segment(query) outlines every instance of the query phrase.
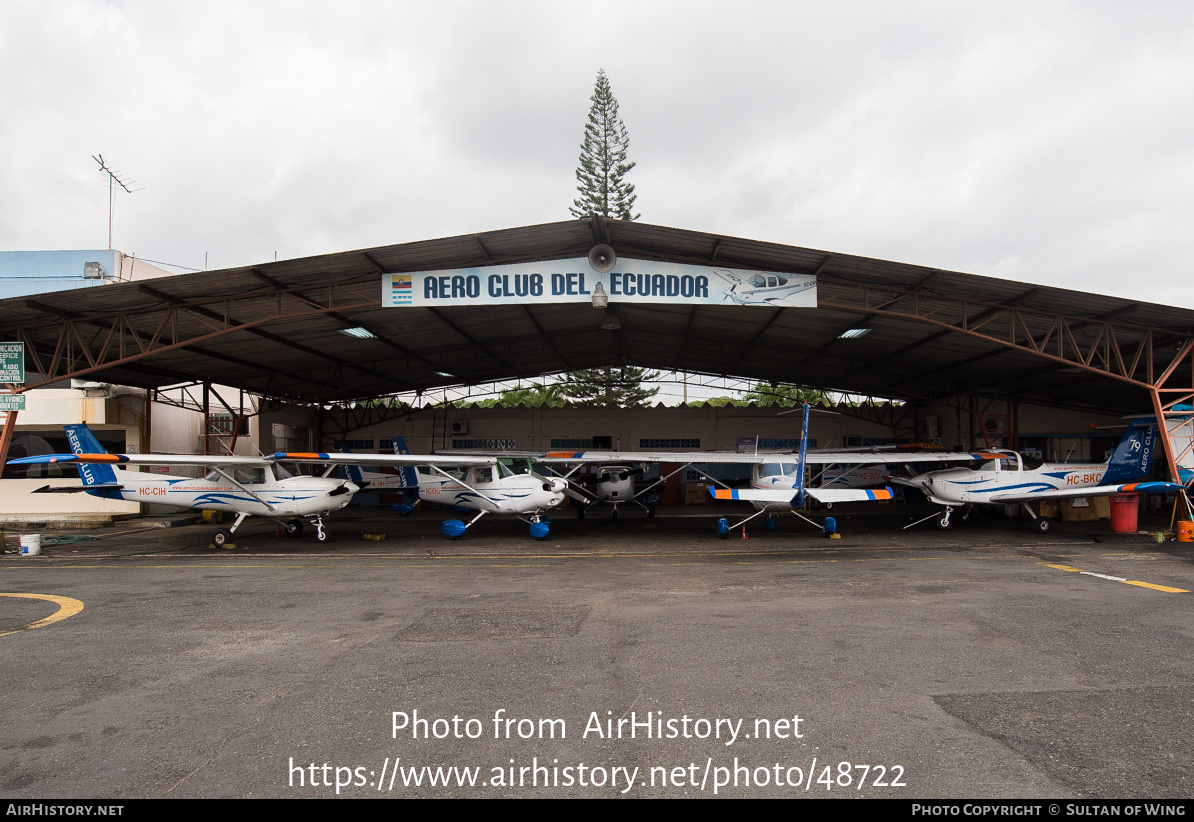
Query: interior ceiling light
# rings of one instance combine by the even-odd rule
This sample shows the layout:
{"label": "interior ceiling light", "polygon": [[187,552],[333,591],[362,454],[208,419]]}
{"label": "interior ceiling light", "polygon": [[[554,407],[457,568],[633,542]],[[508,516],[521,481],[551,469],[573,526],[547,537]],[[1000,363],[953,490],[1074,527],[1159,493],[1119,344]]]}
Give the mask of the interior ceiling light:
{"label": "interior ceiling light", "polygon": [[860,337],[870,332],[871,328],[851,328],[839,335],[838,339],[852,339]]}
{"label": "interior ceiling light", "polygon": [[609,302],[608,295],[605,291],[601,282],[597,282],[591,297],[592,307],[602,309],[607,307]]}
{"label": "interior ceiling light", "polygon": [[375,335],[363,327],[350,327],[352,328],[341,329],[339,332],[356,338],[374,338]]}
{"label": "interior ceiling light", "polygon": [[434,372],[441,377],[450,378],[454,378],[455,375],[445,372],[439,371]]}

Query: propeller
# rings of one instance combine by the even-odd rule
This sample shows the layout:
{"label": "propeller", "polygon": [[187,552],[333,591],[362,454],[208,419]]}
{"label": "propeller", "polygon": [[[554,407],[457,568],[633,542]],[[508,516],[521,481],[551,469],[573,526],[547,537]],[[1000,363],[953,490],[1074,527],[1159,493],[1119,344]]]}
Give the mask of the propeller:
{"label": "propeller", "polygon": [[333,497],[345,494],[350,494],[355,493],[360,490],[360,486],[347,482],[329,492],[328,495]]}

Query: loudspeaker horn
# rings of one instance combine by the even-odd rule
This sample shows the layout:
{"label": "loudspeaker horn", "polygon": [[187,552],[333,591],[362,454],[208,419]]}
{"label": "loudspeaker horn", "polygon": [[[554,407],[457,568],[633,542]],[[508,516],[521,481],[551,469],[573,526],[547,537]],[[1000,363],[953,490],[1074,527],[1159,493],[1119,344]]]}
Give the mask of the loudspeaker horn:
{"label": "loudspeaker horn", "polygon": [[610,271],[616,265],[617,259],[613,248],[606,244],[598,244],[592,247],[588,255],[588,261],[591,267],[596,271],[600,273],[604,273]]}

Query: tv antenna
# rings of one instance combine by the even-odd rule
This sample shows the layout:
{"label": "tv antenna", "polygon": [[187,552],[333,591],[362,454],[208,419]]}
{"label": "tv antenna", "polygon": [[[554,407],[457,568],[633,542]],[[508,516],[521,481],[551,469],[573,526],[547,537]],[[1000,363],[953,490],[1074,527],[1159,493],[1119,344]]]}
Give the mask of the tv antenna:
{"label": "tv antenna", "polygon": [[100,153],[91,158],[98,163],[100,172],[108,176],[109,190],[109,250],[112,250],[112,231],[115,189],[117,185],[127,193],[132,193],[143,189],[130,189],[129,184],[135,184],[135,180],[124,179],[115,171],[109,168]]}

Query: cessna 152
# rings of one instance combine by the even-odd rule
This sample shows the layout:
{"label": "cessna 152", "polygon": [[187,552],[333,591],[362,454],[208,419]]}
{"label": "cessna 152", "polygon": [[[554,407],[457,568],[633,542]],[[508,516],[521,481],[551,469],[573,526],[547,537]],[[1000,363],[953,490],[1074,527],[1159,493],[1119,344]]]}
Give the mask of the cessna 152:
{"label": "cessna 152", "polygon": [[1014,451],[995,449],[987,453],[974,455],[978,458],[971,466],[932,471],[910,477],[893,477],[891,481],[918,489],[932,502],[945,506],[944,512],[932,515],[938,527],[944,529],[951,527],[951,514],[956,507],[984,504],[1020,503],[1032,518],[1034,531],[1045,533],[1052,529],[1050,520],[1041,516],[1031,503],[1046,499],[1073,498],[1137,492],[1150,493],[1184,492],[1187,488],[1177,483],[1153,481],[1130,482],[1148,475],[1157,433],[1155,418],[1147,417],[1132,421],[1108,462],[1091,464],[1047,463],[1025,457]]}
{"label": "cessna 152", "polygon": [[[427,502],[450,505],[460,509],[479,512],[467,524],[458,520],[447,520],[440,524],[443,533],[453,539],[460,539],[467,529],[488,513],[512,514],[526,522],[533,538],[546,539],[551,521],[542,513],[562,502],[567,486],[566,480],[541,476],[533,471],[534,460],[528,457],[518,458],[482,456],[482,464],[475,461],[476,455],[465,456],[446,454],[419,458],[419,463],[404,461],[397,474],[362,472],[363,465],[387,466],[396,463],[387,455],[361,455],[342,453],[328,456],[328,461],[343,466],[348,478],[355,483],[388,490],[417,491],[419,498]],[[404,439],[397,436],[392,439],[395,456],[409,455]],[[414,505],[399,503],[391,507],[405,517],[414,511]],[[431,471],[419,470],[427,466]]]}
{"label": "cessna 152", "polygon": [[[305,519],[315,525],[317,541],[326,542],[330,536],[324,520],[333,512],[344,507],[367,482],[358,483],[337,478],[296,475],[285,469],[282,463],[341,464],[368,465],[389,465],[442,464],[456,466],[490,467],[497,462],[494,457],[453,457],[449,459],[417,455],[338,455],[280,452],[264,457],[240,457],[234,456],[107,454],[85,424],[64,426],[74,454],[55,454],[26,457],[10,461],[9,466],[56,463],[78,465],[82,486],[42,487],[33,493],[59,493],[82,492],[109,499],[160,503],[185,509],[213,510],[237,514],[232,527],[218,530],[211,541],[218,547],[231,547],[235,530],[251,515],[268,517],[278,523],[290,536],[300,536]],[[127,471],[118,466],[125,465],[206,466],[210,471],[204,479]]]}
{"label": "cessna 152", "polygon": [[[860,451],[837,450],[813,452],[807,450],[810,405],[805,403],[799,453],[677,452],[549,452],[536,457],[537,462],[548,464],[596,464],[625,471],[637,463],[682,463],[680,467],[631,498],[641,497],[682,469],[694,469],[701,464],[752,464],[752,476],[750,489],[732,489],[712,477],[705,477],[716,486],[709,489],[714,500],[750,500],[758,510],[755,514],[731,526],[725,518],[718,520],[718,532],[723,537],[758,516],[766,515],[769,522],[776,513],[792,513],[817,527],[821,526],[799,513],[806,496],[826,504],[853,501],[891,499],[891,488],[873,489],[807,487],[805,465],[870,465],[930,461],[936,463],[975,459],[981,455],[969,453],[908,452],[879,449]],[[599,488],[601,496],[606,493],[606,488]],[[609,488],[613,491],[616,487],[611,481]]]}

